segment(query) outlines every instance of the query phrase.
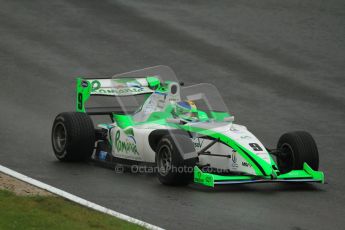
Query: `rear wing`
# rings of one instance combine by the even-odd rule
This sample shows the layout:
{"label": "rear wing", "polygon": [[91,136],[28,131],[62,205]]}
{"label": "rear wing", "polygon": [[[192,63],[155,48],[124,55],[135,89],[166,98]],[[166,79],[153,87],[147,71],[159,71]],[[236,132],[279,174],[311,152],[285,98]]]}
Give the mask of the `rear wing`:
{"label": "rear wing", "polygon": [[122,108],[118,107],[86,107],[85,104],[90,97],[91,96],[113,96],[117,97],[128,96],[133,96],[143,94],[149,94],[153,93],[155,89],[160,85],[160,79],[154,76],[147,76],[149,77],[135,78],[131,78],[127,77],[121,78],[98,78],[100,79],[92,78],[83,78],[81,77],[77,78],[77,83],[76,87],[77,93],[77,99],[76,112],[85,112],[91,115],[103,115],[122,112]]}

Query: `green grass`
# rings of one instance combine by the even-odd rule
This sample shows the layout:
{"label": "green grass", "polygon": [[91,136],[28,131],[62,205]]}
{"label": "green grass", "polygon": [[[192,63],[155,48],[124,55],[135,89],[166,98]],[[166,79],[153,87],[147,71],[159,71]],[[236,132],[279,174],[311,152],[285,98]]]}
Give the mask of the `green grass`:
{"label": "green grass", "polygon": [[144,229],[141,227],[116,218],[84,207],[59,197],[47,196],[18,196],[11,192],[3,190],[0,190],[0,229],[41,229],[60,230],[71,229],[75,230],[100,229]]}

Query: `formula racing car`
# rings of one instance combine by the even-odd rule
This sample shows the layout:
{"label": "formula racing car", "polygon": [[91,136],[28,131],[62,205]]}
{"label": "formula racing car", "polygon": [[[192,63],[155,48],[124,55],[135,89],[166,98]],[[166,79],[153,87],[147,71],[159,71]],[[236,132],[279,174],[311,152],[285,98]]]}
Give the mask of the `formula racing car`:
{"label": "formula racing car", "polygon": [[[90,159],[94,161],[112,165],[146,165],[155,168],[159,181],[166,185],[184,185],[193,182],[212,187],[217,185],[259,182],[324,182],[324,174],[318,170],[319,164],[318,150],[313,137],[305,131],[298,131],[285,133],[280,137],[276,149],[270,149],[266,147],[244,126],[234,123],[234,116],[229,112],[227,107],[214,85],[203,83],[190,86],[185,86],[177,80],[173,71],[168,66],[157,66],[144,69],[116,75],[108,78],[91,78],[78,77],[76,89],[77,93],[76,112],[65,112],[56,116],[52,129],[52,144],[55,155],[61,161],[81,161]],[[109,121],[96,121],[105,118]]]}

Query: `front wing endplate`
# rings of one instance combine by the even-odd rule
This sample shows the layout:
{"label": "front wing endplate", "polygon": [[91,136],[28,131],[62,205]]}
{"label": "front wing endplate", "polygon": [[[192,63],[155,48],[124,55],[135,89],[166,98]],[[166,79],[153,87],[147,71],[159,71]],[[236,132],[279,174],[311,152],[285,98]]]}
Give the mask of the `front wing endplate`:
{"label": "front wing endplate", "polygon": [[287,173],[278,175],[275,179],[270,176],[259,177],[247,175],[220,175],[202,172],[196,165],[194,168],[194,182],[207,186],[211,187],[215,187],[216,185],[233,184],[255,183],[272,182],[313,182],[324,183],[324,176],[323,172],[313,170],[307,163],[304,163],[302,170],[293,170]]}

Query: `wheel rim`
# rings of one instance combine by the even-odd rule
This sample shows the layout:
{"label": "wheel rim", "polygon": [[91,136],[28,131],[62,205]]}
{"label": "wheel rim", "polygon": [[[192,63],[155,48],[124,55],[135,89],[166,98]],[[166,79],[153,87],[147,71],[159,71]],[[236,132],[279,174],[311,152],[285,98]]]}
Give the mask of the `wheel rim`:
{"label": "wheel rim", "polygon": [[162,176],[166,176],[168,174],[172,167],[172,157],[170,148],[167,146],[162,146],[159,151],[158,154],[158,162],[157,160],[158,167],[158,171]]}
{"label": "wheel rim", "polygon": [[67,141],[67,134],[66,129],[63,123],[60,122],[55,125],[53,132],[53,143],[55,151],[61,154],[65,151],[65,149]]}
{"label": "wheel rim", "polygon": [[278,157],[278,162],[279,170],[284,172],[288,172],[292,170],[294,167],[294,152],[292,148],[289,144],[285,143],[283,144],[282,144],[280,148],[281,150],[281,154],[279,158]]}

